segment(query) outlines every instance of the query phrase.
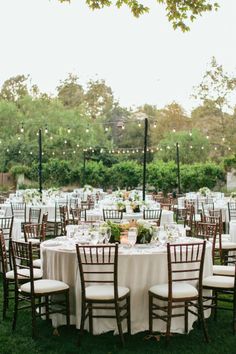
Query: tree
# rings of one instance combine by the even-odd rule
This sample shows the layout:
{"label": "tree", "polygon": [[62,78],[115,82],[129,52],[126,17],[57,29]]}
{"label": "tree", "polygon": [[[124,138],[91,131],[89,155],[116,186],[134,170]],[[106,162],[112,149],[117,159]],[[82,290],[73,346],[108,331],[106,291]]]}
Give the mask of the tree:
{"label": "tree", "polygon": [[[203,102],[203,107],[196,110],[192,113],[192,117],[194,117],[196,123],[199,117],[202,121],[198,123],[203,126],[202,124],[204,117],[208,121],[207,128],[208,129],[213,131],[215,136],[215,141],[219,142],[226,141],[230,141],[232,136],[232,132],[231,130],[232,124],[228,124],[234,117],[230,117],[227,111],[232,110],[231,104],[230,104],[232,96],[236,94],[236,77],[232,76],[225,72],[222,66],[217,63],[215,58],[213,57],[209,68],[204,75],[201,84],[195,88],[195,92],[193,96]],[[213,120],[214,120],[214,126],[210,128]],[[211,121],[210,123],[208,120],[209,116]],[[227,128],[230,127],[230,130]]]}
{"label": "tree", "polygon": [[29,94],[27,86],[27,81],[29,77],[24,75],[19,75],[10,78],[3,83],[2,88],[0,92],[0,98],[9,101],[16,102],[21,98]]}
{"label": "tree", "polygon": [[[189,22],[193,22],[197,17],[202,15],[204,12],[208,12],[213,10],[217,10],[219,6],[218,3],[211,0],[155,0],[160,4],[165,6],[166,14],[168,21],[172,23],[174,29],[179,28],[184,32],[189,30],[190,28],[188,24]],[[116,7],[119,8],[124,5],[128,6],[135,17],[138,17],[143,14],[149,12],[149,7],[143,5],[140,1],[136,0],[116,0],[115,3]],[[101,9],[113,5],[114,1],[110,0],[86,0],[87,5],[93,10],[97,9]],[[70,2],[70,0],[59,0],[61,3],[66,2]]]}
{"label": "tree", "polygon": [[84,91],[82,86],[78,82],[78,77],[72,74],[69,74],[68,78],[67,78],[63,81],[61,81],[59,86],[57,87],[58,95],[59,100],[63,103],[64,106],[71,108],[77,107],[83,102],[84,98]]}
{"label": "tree", "polygon": [[88,87],[87,91],[85,95],[85,104],[87,108],[88,112],[91,117],[91,118],[95,119],[102,116],[107,114],[113,108],[114,104],[114,100],[112,91],[110,87],[106,85],[105,81],[103,80],[95,80],[97,81],[90,80],[88,83]]}

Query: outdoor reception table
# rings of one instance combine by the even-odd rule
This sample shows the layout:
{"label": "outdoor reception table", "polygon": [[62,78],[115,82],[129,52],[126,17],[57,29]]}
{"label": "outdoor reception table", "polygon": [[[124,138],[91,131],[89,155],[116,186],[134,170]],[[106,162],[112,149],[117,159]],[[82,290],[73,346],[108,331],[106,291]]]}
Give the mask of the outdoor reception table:
{"label": "outdoor reception table", "polygon": [[[35,205],[27,204],[26,207],[26,219],[28,219],[29,215],[29,210],[30,208],[41,209],[41,214],[48,212],[48,219],[50,220],[54,220],[55,218],[55,202],[51,204],[45,204],[47,205],[41,204]],[[7,216],[11,216],[12,214],[11,208],[11,204],[6,203],[2,205],[2,207],[5,211],[5,215]]]}
{"label": "outdoor reception table", "polygon": [[[93,209],[91,210],[87,210],[86,215],[88,221],[104,220],[103,219],[103,214],[102,210],[98,209]],[[161,225],[172,223],[174,220],[174,215],[173,211],[166,210],[162,210],[161,221]],[[128,221],[141,219],[143,218],[143,214],[142,212],[132,213],[125,213],[127,212],[123,213],[123,219]]]}
{"label": "outdoor reception table", "polygon": [[[131,294],[131,328],[132,334],[143,331],[148,330],[148,290],[152,285],[166,283],[167,281],[167,258],[166,247],[149,244],[147,245],[137,245],[131,249],[126,246],[119,246],[119,259],[118,263],[119,285],[130,288]],[[58,239],[46,241],[41,244],[41,252],[44,278],[61,280],[67,283],[70,287],[71,315],[71,323],[76,325],[78,329],[80,325],[81,305],[80,275],[79,274],[77,258],[74,244],[64,237],[61,242]],[[103,319],[94,319],[94,334],[98,334],[117,329],[114,319]],[[211,243],[207,244],[204,272],[204,276],[212,275]],[[172,322],[172,331],[182,333],[184,330],[184,321],[181,316],[180,318],[174,318]],[[65,324],[65,319],[63,315],[58,314],[52,317],[54,327]],[[165,331],[165,323],[155,321],[155,325],[154,329],[160,331]],[[193,322],[196,318],[189,313],[189,329],[191,329]],[[182,242],[193,241],[193,239],[187,238],[182,238]]]}

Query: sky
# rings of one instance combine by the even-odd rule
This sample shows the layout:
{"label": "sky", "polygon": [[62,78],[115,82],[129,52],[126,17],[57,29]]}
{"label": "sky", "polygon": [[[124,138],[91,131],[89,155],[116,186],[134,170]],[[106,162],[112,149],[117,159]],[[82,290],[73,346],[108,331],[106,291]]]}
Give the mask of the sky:
{"label": "sky", "polygon": [[122,106],[134,108],[145,103],[155,105],[160,109],[174,101],[179,103],[188,111],[198,104],[191,96],[193,92],[193,87],[199,85],[213,55],[223,67],[227,73],[236,75],[236,0],[219,0],[220,8],[217,12],[206,13],[191,25],[191,32],[183,33],[179,30],[174,30],[166,18],[164,8],[156,4],[155,0],[144,1],[151,6],[150,13],[144,15],[137,19],[133,17],[128,8],[124,7],[120,10],[114,7],[98,11],[91,11],[85,4],[85,0],[71,0],[71,4],[61,4],[56,0],[0,0],[0,87],[6,79],[19,74],[29,74],[33,84],[37,84],[41,91],[51,94],[55,94],[57,85],[71,73],[78,75],[81,83],[85,86],[89,79],[104,79],[112,89],[115,97]]}

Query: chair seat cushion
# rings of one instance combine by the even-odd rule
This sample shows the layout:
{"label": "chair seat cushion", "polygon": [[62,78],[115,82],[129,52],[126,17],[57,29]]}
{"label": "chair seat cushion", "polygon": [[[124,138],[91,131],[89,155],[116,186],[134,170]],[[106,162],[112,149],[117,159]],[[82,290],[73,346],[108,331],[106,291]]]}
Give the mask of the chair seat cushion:
{"label": "chair seat cushion", "polygon": [[[235,242],[225,241],[223,239],[221,243],[222,249],[228,250],[232,249],[236,249],[236,244]],[[218,248],[219,248],[219,243],[217,243],[215,247]]]}
{"label": "chair seat cushion", "polygon": [[[114,287],[110,285],[99,285],[97,286],[88,286],[85,290],[86,299],[93,300],[110,300],[114,299]],[[119,285],[118,290],[118,297],[120,298],[128,294],[129,293],[129,289],[125,287],[120,287]]]}
{"label": "chair seat cushion", "polygon": [[235,266],[218,265],[213,265],[213,274],[218,275],[234,276],[235,274]]}
{"label": "chair seat cushion", "polygon": [[[29,269],[20,269],[22,270],[18,270],[18,279],[22,280],[30,277],[30,273]],[[39,269],[34,268],[33,272],[34,276],[34,279],[38,279],[42,278],[42,271]],[[14,272],[13,270],[6,272],[6,278],[10,280],[12,280],[16,277],[14,277]]]}
{"label": "chair seat cushion", "polygon": [[34,260],[33,261],[33,267],[40,268],[42,267],[42,263],[41,259],[36,259]]}
{"label": "chair seat cushion", "polygon": [[224,241],[231,241],[231,235],[229,234],[221,234],[221,240]]}
{"label": "chair seat cushion", "polygon": [[203,287],[218,288],[222,288],[222,289],[226,288],[229,289],[234,287],[234,277],[217,275],[212,275],[214,276],[210,276],[203,279]]}
{"label": "chair seat cushion", "polygon": [[[34,281],[34,290],[35,294],[43,294],[54,293],[69,289],[69,286],[65,283],[61,281],[46,279],[41,279],[43,280],[38,280]],[[20,290],[23,292],[30,293],[31,290],[31,286],[30,282],[27,282],[20,287]]]}
{"label": "chair seat cushion", "polygon": [[[198,296],[198,290],[193,286],[187,283],[181,282],[177,283],[173,283],[172,286],[172,297],[177,299],[180,298],[190,298]],[[158,295],[165,298],[168,298],[168,284],[159,284],[161,285],[156,285],[150,288],[149,291],[156,295]]]}

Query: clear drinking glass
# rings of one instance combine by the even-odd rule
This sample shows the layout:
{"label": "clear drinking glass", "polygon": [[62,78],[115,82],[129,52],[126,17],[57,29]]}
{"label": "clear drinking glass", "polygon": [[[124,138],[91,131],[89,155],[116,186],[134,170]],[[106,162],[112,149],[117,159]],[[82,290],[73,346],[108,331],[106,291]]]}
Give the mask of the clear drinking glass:
{"label": "clear drinking glass", "polygon": [[137,240],[137,228],[133,227],[129,229],[128,232],[128,241],[132,248],[134,246]]}

